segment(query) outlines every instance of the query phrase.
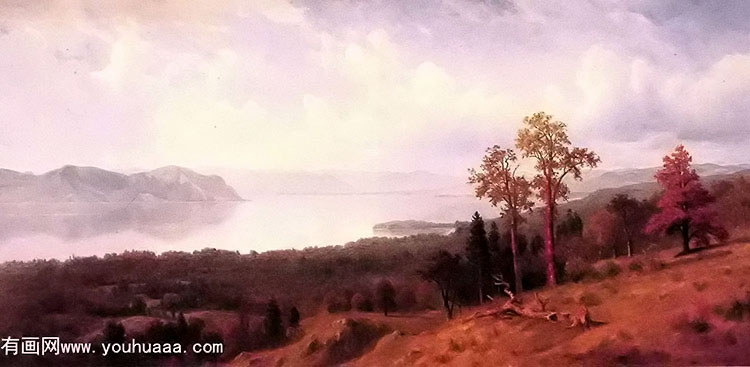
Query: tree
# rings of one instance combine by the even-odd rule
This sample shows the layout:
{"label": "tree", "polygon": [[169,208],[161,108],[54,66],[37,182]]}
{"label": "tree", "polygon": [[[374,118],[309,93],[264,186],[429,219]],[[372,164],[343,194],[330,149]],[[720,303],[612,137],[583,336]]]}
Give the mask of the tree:
{"label": "tree", "polygon": [[545,257],[548,285],[556,285],[555,262],[555,237],[554,232],[555,226],[556,204],[559,199],[567,199],[569,189],[563,180],[570,175],[576,180],[581,180],[581,169],[585,167],[595,167],[600,161],[599,157],[585,148],[572,147],[566,132],[566,124],[559,121],[552,121],[552,116],[540,111],[531,116],[525,117],[523,122],[524,126],[519,130],[516,145],[524,158],[530,157],[536,161],[535,167],[538,172],[532,183],[545,205]]}
{"label": "tree", "polygon": [[440,292],[441,299],[448,319],[452,319],[455,306],[459,296],[459,289],[461,282],[460,278],[462,273],[461,260],[461,256],[452,254],[446,251],[442,250],[433,257],[427,269],[421,272],[423,278],[436,284]]}
{"label": "tree", "polygon": [[376,288],[376,295],[379,307],[383,310],[385,316],[388,316],[388,312],[396,308],[396,304],[395,299],[396,293],[395,289],[390,281],[383,279],[378,284]]}
{"label": "tree", "polygon": [[501,250],[500,242],[501,238],[498,227],[496,222],[490,222],[490,230],[487,235],[488,243],[488,247],[491,255],[495,254],[499,254]]}
{"label": "tree", "polygon": [[557,232],[557,236],[562,237],[579,237],[582,235],[584,227],[583,222],[581,218],[577,212],[572,210],[573,209],[568,209],[565,216],[556,227]]}
{"label": "tree", "polygon": [[642,223],[640,219],[636,216],[641,208],[640,202],[626,194],[618,194],[614,197],[613,197],[607,206],[607,210],[618,217],[624,235],[627,243],[627,256],[631,257],[633,253],[633,238],[636,231],[636,226]]}
{"label": "tree", "polygon": [[475,266],[478,275],[477,282],[478,295],[480,305],[483,301],[485,290],[488,290],[491,284],[491,259],[488,240],[486,234],[484,221],[479,213],[476,211],[472,217],[472,221],[470,225],[470,234],[467,240],[466,250],[467,258],[471,264]]}
{"label": "tree", "polygon": [[470,176],[468,182],[476,185],[475,192],[478,198],[488,198],[492,205],[501,208],[501,215],[509,221],[509,226],[515,288],[516,293],[522,292],[522,280],[518,257],[519,257],[517,241],[518,225],[524,221],[521,212],[532,209],[534,203],[530,200],[531,194],[531,183],[522,176],[516,174],[518,167],[516,153],[511,149],[502,149],[496,145],[487,149],[486,154],[483,158],[479,171],[469,169]]}
{"label": "tree", "polygon": [[617,244],[615,240],[616,226],[617,217],[608,211],[603,209],[596,212],[589,217],[587,221],[587,225],[585,231],[585,237],[591,240],[599,249],[603,249],[608,246],[612,246],[612,255],[616,258],[618,254],[617,251]]}
{"label": "tree", "polygon": [[708,245],[712,239],[723,240],[728,237],[727,231],[718,221],[717,214],[710,205],[716,200],[702,185],[699,177],[695,170],[691,168],[692,158],[683,145],[678,145],[671,154],[663,158],[663,167],[655,176],[657,180],[664,190],[657,204],[659,211],[650,218],[644,231],[651,234],[665,232],[669,234],[679,232],[682,239],[682,254],[691,252],[690,243],[694,242],[701,246]]}
{"label": "tree", "polygon": [[281,311],[276,300],[272,298],[267,304],[266,313],[263,323],[263,329],[269,343],[275,345],[281,341],[284,335],[282,321]]}
{"label": "tree", "polygon": [[294,305],[290,310],[289,313],[289,326],[294,327],[298,327],[299,325],[300,318],[300,314],[298,310]]}

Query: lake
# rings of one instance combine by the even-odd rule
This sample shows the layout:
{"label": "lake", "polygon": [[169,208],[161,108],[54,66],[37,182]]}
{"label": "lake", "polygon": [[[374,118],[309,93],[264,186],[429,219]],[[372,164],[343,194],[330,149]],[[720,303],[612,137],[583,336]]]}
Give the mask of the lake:
{"label": "lake", "polygon": [[255,197],[246,202],[142,203],[44,203],[0,204],[0,261],[46,258],[66,259],[71,256],[87,256],[122,252],[126,250],[150,250],[158,253],[166,251],[193,251],[208,247],[238,251],[242,253],[314,246],[340,245],[361,238],[374,236],[372,225],[393,220],[420,220],[438,222],[468,221],[475,210],[486,216],[496,217],[496,210],[488,204],[468,195],[400,194],[356,194],[352,195],[272,195]]}

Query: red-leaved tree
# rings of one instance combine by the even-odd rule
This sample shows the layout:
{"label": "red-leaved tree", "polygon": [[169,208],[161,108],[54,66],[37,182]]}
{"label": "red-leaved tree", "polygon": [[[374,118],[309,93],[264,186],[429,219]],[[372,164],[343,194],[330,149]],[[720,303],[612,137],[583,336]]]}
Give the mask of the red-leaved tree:
{"label": "red-leaved tree", "polygon": [[727,232],[718,221],[717,212],[710,206],[714,201],[713,196],[703,187],[695,170],[691,168],[692,158],[683,145],[678,145],[673,153],[663,158],[663,169],[657,172],[655,177],[664,190],[660,199],[657,204],[659,211],[650,218],[644,232],[652,234],[663,232],[680,234],[682,238],[683,253],[689,253],[691,242],[701,246],[708,245],[712,239],[721,240],[728,238]]}

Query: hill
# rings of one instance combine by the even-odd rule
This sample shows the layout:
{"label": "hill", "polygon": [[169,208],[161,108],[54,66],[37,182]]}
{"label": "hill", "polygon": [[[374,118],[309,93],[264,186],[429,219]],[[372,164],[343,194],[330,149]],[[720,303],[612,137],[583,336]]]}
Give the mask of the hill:
{"label": "hill", "polygon": [[[588,193],[603,189],[620,187],[643,183],[653,182],[655,173],[662,167],[616,169],[618,170],[593,170],[584,174],[582,181],[568,180],[568,185],[573,193]],[[694,164],[693,167],[701,177],[716,176],[726,175],[750,169],[750,165],[746,164],[730,165],[721,165],[710,163]]]}
{"label": "hill", "polygon": [[82,167],[69,165],[40,175],[18,172],[6,169],[0,170],[0,202],[119,202],[142,201],[231,201],[242,199],[221,177],[214,175],[203,175],[186,168],[171,166],[160,168],[155,170],[127,175],[94,167]]}
{"label": "hill", "polygon": [[[332,315],[321,314],[303,322],[304,338],[283,348],[259,353],[243,353],[231,363],[232,367],[331,365],[322,362],[332,347],[343,344],[359,346],[350,350],[348,366],[422,366],[571,365],[595,366],[610,365],[746,365],[750,359],[750,324],[745,321],[750,315],[750,299],[745,299],[750,285],[750,246],[746,243],[737,243],[681,258],[672,258],[673,251],[598,264],[600,268],[618,268],[595,280],[589,279],[579,283],[569,283],[538,292],[541,297],[549,300],[548,309],[560,311],[570,310],[582,303],[587,306],[592,316],[600,325],[588,330],[568,327],[568,323],[515,317],[475,318],[476,313],[499,307],[505,300],[483,306],[464,309],[461,316],[451,321],[425,323],[420,329],[408,328],[413,323],[430,317],[431,313],[400,314],[386,319],[382,315],[338,314],[339,321],[332,321]],[[373,331],[363,338],[339,329],[354,323],[368,325]],[[533,301],[534,297],[527,293],[524,300]]]}

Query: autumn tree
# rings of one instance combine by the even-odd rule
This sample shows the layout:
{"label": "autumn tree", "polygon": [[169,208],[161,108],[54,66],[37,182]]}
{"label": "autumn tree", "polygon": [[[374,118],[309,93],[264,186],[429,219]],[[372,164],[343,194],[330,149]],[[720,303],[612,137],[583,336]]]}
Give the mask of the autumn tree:
{"label": "autumn tree", "polygon": [[635,199],[626,194],[618,194],[607,204],[607,210],[618,217],[623,234],[627,244],[627,256],[631,257],[633,253],[633,239],[638,230],[637,227],[643,223],[641,219],[637,216],[641,209],[641,203]]}
{"label": "autumn tree", "polygon": [[595,212],[587,219],[587,224],[584,232],[584,236],[595,244],[598,248],[603,250],[610,246],[612,251],[612,256],[616,258],[618,256],[617,249],[617,245],[615,236],[617,229],[617,217],[607,210],[602,209]]}
{"label": "autumn tree", "polygon": [[663,158],[663,168],[654,176],[662,187],[663,192],[657,204],[659,211],[650,218],[646,226],[645,231],[652,234],[665,232],[669,234],[677,232],[681,235],[683,249],[681,254],[691,252],[690,244],[693,242],[700,246],[708,245],[712,239],[722,240],[729,236],[722,225],[718,222],[717,213],[711,206],[715,199],[701,184],[699,176],[691,166],[692,158],[683,145],[678,145],[671,154]]}
{"label": "autumn tree", "polygon": [[556,285],[555,263],[555,221],[557,201],[561,199],[567,199],[569,190],[564,180],[570,176],[577,180],[581,180],[581,170],[586,167],[595,167],[600,161],[599,156],[585,148],[572,147],[568,137],[566,124],[559,121],[553,121],[551,115],[539,112],[524,118],[523,127],[519,130],[516,145],[524,158],[532,158],[536,161],[535,166],[538,173],[532,182],[545,206],[545,231],[545,249],[544,253],[547,271],[547,285]]}
{"label": "autumn tree", "polygon": [[491,257],[489,249],[489,245],[486,233],[484,221],[479,213],[475,211],[470,226],[470,234],[467,240],[466,251],[467,258],[471,264],[475,266],[477,274],[477,286],[480,305],[484,301],[483,297],[490,288],[492,282],[491,273]]}
{"label": "autumn tree", "polygon": [[529,210],[533,207],[533,203],[530,199],[532,193],[531,188],[531,183],[522,176],[517,174],[518,165],[516,153],[511,149],[502,149],[496,145],[487,149],[479,170],[469,169],[469,183],[476,185],[475,193],[478,198],[487,198],[493,206],[500,208],[502,217],[507,219],[509,223],[510,241],[512,255],[514,280],[516,293],[522,292],[522,282],[517,241],[518,226],[524,219],[521,214],[524,211]]}

